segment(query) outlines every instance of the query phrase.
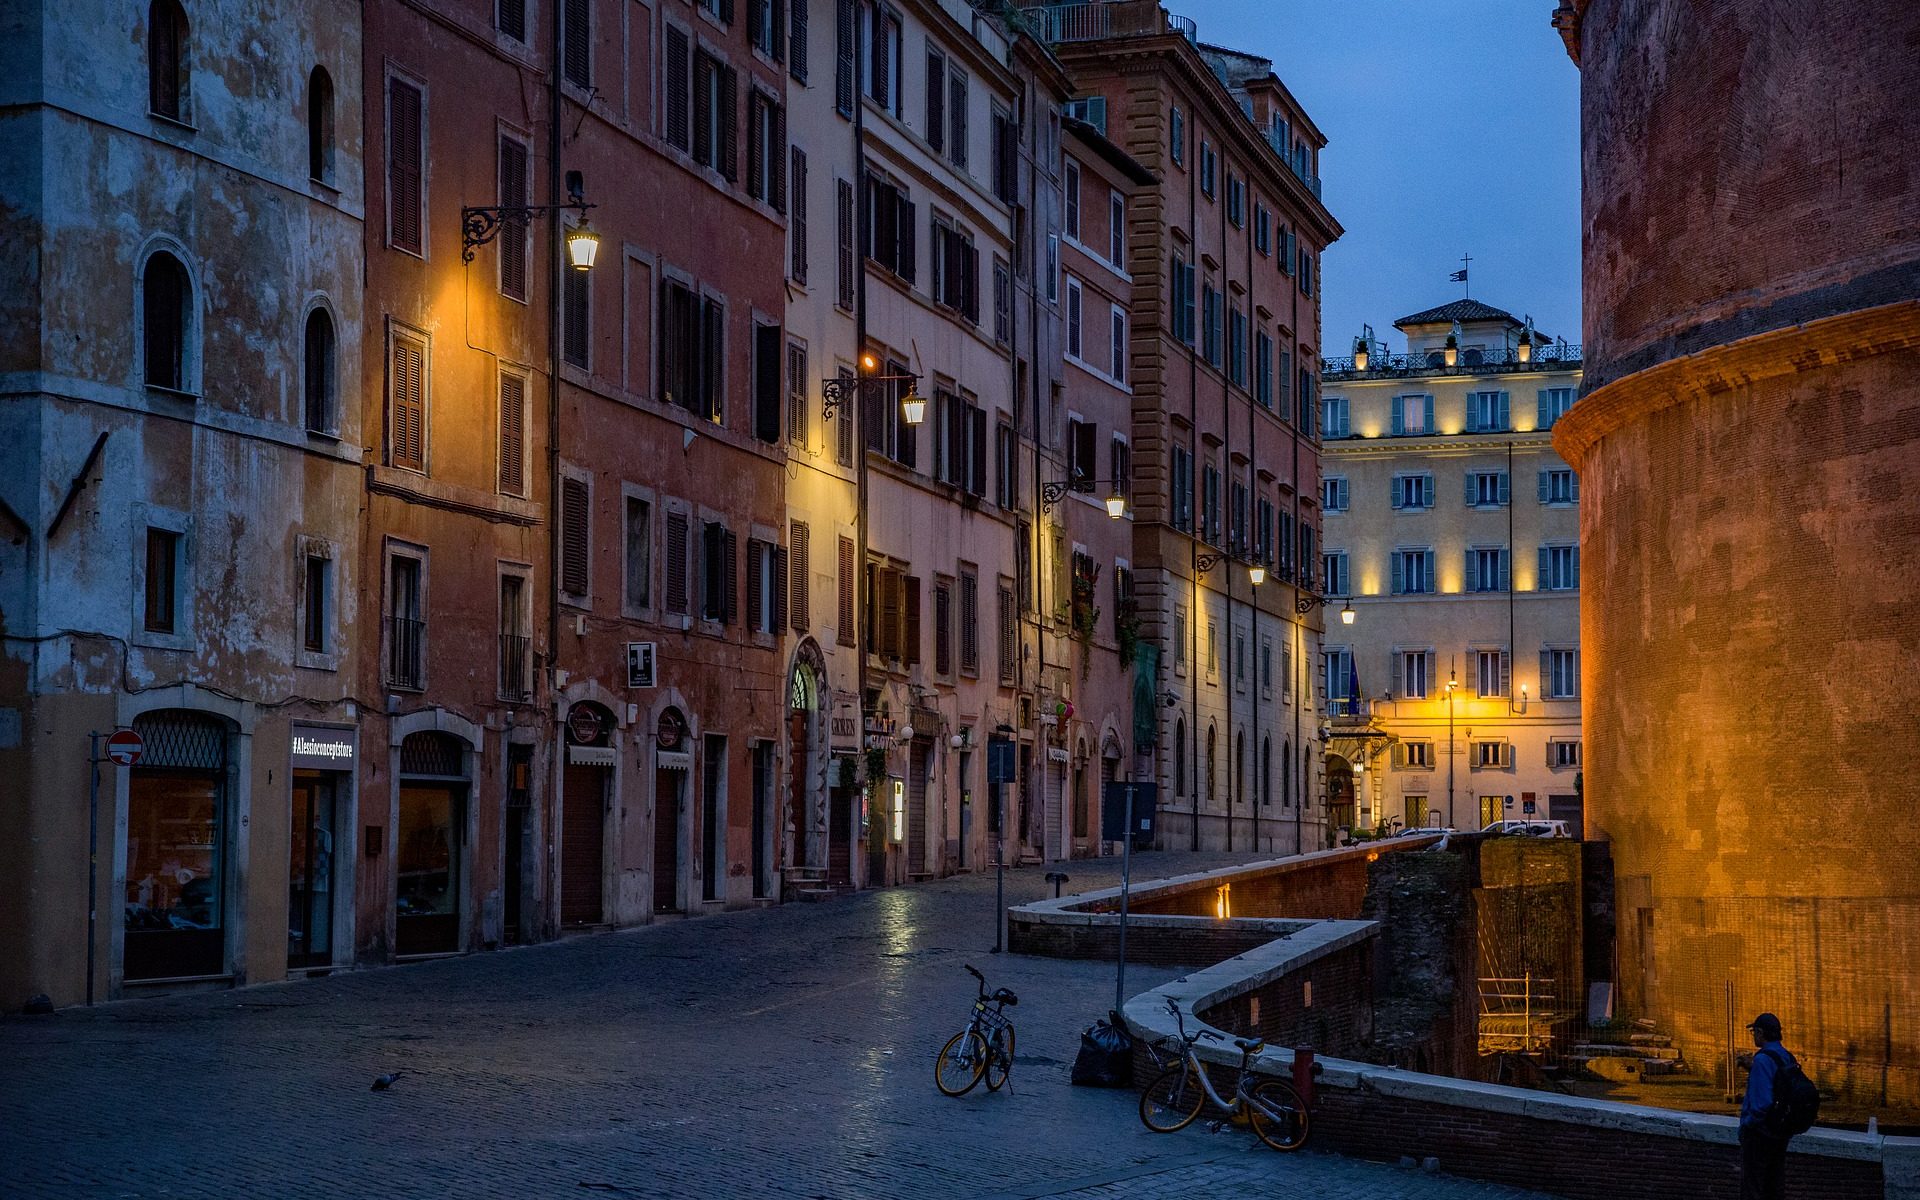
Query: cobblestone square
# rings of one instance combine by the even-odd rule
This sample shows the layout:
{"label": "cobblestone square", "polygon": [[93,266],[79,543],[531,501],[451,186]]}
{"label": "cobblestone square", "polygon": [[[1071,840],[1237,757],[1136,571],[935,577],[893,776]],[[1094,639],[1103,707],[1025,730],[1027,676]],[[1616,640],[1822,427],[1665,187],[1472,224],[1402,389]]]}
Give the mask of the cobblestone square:
{"label": "cobblestone square", "polygon": [[[1182,1197],[1284,1189],[1323,1198],[1521,1196],[1526,1193],[1323,1154],[1275,1155],[1238,1130],[1153,1136],[1138,1123],[1133,1093],[1072,1088],[1067,1080],[1080,1029],[1112,1004],[1112,966],[990,954],[995,885],[990,873],[856,895],[831,902],[681,921],[516,950],[253,989],[133,1002],[0,1022],[0,1194],[11,1200],[45,1197],[366,1196]],[[963,1019],[974,986],[964,962],[1018,993],[1019,1054],[1010,1092],[945,1099],[932,1086],[932,1056]],[[1141,854],[1136,879],[1224,864],[1226,855]],[[1068,863],[1073,890],[1116,880],[1117,861]],[[1007,874],[1009,904],[1048,893],[1038,867]],[[1130,993],[1165,981],[1167,970],[1131,968]],[[405,1072],[390,1092],[369,1090],[376,1075]]]}

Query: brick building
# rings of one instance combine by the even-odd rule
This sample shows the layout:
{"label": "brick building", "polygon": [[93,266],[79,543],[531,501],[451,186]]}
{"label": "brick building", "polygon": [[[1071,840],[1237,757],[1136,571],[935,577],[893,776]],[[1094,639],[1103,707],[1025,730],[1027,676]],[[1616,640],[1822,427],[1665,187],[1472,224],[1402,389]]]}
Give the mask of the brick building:
{"label": "brick building", "polygon": [[1320,199],[1315,163],[1323,138],[1265,60],[1199,43],[1191,24],[1141,0],[1033,9],[1076,83],[1071,112],[1118,145],[1156,179],[1128,204],[1127,272],[1133,299],[1129,352],[1134,586],[1142,635],[1159,649],[1147,692],[1161,699],[1152,774],[1159,784],[1161,835],[1169,845],[1287,850],[1325,843],[1318,705],[1310,684],[1322,626],[1311,602],[1317,560],[1319,451],[1315,413],[1320,338],[1316,279],[1320,253],[1341,231]]}
{"label": "brick building", "polygon": [[[0,202],[8,210],[0,298],[0,619],[0,903],[0,1003],[11,1009],[39,993],[59,1004],[282,979],[290,971],[350,960],[355,877],[352,770],[361,703],[353,672],[366,620],[358,598],[362,343],[359,11],[334,4],[287,4],[262,37],[247,5],[156,0],[130,16],[126,6],[90,3],[10,9],[0,47]],[[147,744],[138,766],[101,765],[97,808],[89,810],[89,733],[132,727]],[[90,880],[90,816],[99,841]]]}
{"label": "brick building", "polygon": [[1915,506],[1920,466],[1920,162],[1909,152],[1920,69],[1920,8],[1895,0],[1836,6],[1786,6],[1754,0],[1708,5],[1577,0],[1554,14],[1582,74],[1587,393],[1555,430],[1554,446],[1581,475],[1582,611],[1589,832],[1610,841],[1618,886],[1620,1006],[1669,1026],[1691,1058],[1720,1061],[1732,1025],[1763,1009],[1777,1013],[1808,1074],[1849,1101],[1888,1113],[1920,1108],[1920,1033],[1912,1000],[1920,981],[1920,951],[1910,932],[1920,920],[1920,831],[1907,816],[1917,785],[1892,757],[1919,701]]}
{"label": "brick building", "polygon": [[1501,819],[1555,818],[1579,830],[1580,735],[1577,512],[1579,480],[1551,448],[1549,431],[1572,403],[1580,382],[1579,351],[1478,300],[1462,299],[1396,320],[1407,339],[1404,354],[1363,333],[1354,356],[1328,360],[1324,367],[1322,508],[1326,538],[1321,567],[1324,593],[1354,611],[1352,624],[1331,624],[1321,658],[1334,719],[1328,767],[1337,825],[1365,828],[1438,825],[1477,829]]}

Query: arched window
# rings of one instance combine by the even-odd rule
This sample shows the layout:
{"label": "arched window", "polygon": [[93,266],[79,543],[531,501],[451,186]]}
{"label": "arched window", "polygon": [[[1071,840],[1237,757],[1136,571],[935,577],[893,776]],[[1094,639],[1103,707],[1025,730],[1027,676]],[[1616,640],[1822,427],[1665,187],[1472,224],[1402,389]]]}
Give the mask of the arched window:
{"label": "arched window", "polygon": [[148,30],[148,51],[150,86],[150,110],[153,114],[177,121],[185,120],[188,85],[186,54],[187,24],[184,13],[176,0],[153,0],[149,7]]}
{"label": "arched window", "polygon": [[310,178],[322,182],[330,182],[332,177],[334,144],[334,91],[329,74],[323,67],[316,66],[310,74],[308,101],[308,143]]}
{"label": "arched window", "polygon": [[1185,742],[1185,731],[1184,718],[1176,722],[1174,741],[1174,787],[1176,796],[1184,797],[1187,793],[1187,756]]}
{"label": "arched window", "polygon": [[185,268],[172,254],[160,250],[147,259],[142,281],[142,304],[145,381],[149,385],[185,392],[188,383],[186,347],[191,296],[191,287]]}
{"label": "arched window", "polygon": [[316,307],[308,316],[305,327],[303,384],[305,427],[311,432],[336,433],[336,339],[332,319],[325,309]]}

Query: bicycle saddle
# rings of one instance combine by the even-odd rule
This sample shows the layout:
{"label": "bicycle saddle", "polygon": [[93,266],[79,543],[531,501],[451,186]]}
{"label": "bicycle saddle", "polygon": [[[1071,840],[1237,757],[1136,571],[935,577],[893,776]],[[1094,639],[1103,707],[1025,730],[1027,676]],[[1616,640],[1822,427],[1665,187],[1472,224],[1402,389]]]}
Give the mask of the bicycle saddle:
{"label": "bicycle saddle", "polygon": [[1257,1053],[1265,1047],[1264,1039],[1249,1040],[1235,1037],[1234,1043],[1242,1052]]}
{"label": "bicycle saddle", "polygon": [[1002,988],[997,990],[992,998],[996,1001],[1008,1006],[1016,1006],[1018,1002],[1016,995],[1008,989]]}

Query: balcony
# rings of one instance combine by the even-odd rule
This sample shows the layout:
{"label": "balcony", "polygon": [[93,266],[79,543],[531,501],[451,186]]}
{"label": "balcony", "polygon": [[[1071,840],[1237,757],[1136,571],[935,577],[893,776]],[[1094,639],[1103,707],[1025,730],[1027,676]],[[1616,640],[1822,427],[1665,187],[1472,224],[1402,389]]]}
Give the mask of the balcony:
{"label": "balcony", "polygon": [[1197,27],[1191,19],[1165,13],[1156,0],[1109,0],[1097,2],[1046,5],[1024,9],[1023,13],[1037,38],[1050,44],[1093,41],[1116,37],[1147,36],[1176,33],[1197,44]]}
{"label": "balcony", "polygon": [[1280,129],[1270,127],[1265,134],[1266,140],[1281,160],[1309,189],[1317,199],[1322,198],[1321,178],[1308,172],[1305,166],[1294,158],[1291,148],[1280,135]]}
{"label": "balcony", "polygon": [[388,682],[391,687],[419,691],[424,685],[424,643],[425,621],[417,619],[390,615],[387,619],[388,655]]}
{"label": "balcony", "polygon": [[499,639],[500,661],[499,666],[500,696],[507,701],[523,703],[531,699],[529,654],[531,642],[530,637],[511,634],[500,634]]}
{"label": "balcony", "polygon": [[1326,382],[1416,377],[1459,376],[1536,371],[1563,371],[1580,369],[1583,357],[1581,344],[1556,343],[1534,347],[1529,360],[1522,361],[1515,350],[1509,349],[1483,351],[1473,348],[1462,350],[1454,367],[1445,366],[1444,351],[1436,349],[1416,354],[1385,355],[1371,353],[1366,371],[1355,370],[1353,357],[1331,358],[1322,360],[1321,377]]}

